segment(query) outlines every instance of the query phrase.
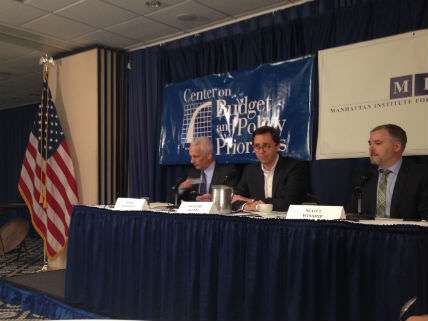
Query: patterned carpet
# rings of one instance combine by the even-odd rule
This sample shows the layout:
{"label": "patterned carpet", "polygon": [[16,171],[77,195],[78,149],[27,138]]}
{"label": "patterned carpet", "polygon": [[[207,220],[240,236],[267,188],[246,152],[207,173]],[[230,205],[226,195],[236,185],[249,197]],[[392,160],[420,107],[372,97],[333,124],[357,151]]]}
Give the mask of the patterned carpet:
{"label": "patterned carpet", "polygon": [[43,265],[43,244],[41,239],[37,236],[30,236],[28,235],[18,248],[4,255],[0,255],[0,277],[9,277],[14,276],[19,274],[30,273],[34,273],[41,269]]}
{"label": "patterned carpet", "polygon": [[[31,273],[35,273],[41,269],[43,265],[43,247],[42,240],[37,236],[31,235],[33,236],[27,235],[26,239],[21,243],[20,247],[4,255],[0,255],[0,278],[14,276],[20,274]],[[5,303],[0,300],[0,320],[47,320],[44,317],[34,314],[29,311],[22,311],[19,305],[10,305]]]}
{"label": "patterned carpet", "polygon": [[31,311],[22,311],[19,305],[12,305],[6,304],[1,301],[0,302],[0,320],[27,320],[25,321],[34,320],[47,320],[47,319],[43,317],[36,314],[31,313]]}

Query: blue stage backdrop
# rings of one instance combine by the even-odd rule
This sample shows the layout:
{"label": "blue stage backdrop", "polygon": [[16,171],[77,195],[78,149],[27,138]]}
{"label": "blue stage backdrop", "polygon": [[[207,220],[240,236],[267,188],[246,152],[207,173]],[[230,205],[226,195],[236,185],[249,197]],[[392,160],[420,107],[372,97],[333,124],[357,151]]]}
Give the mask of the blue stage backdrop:
{"label": "blue stage backdrop", "polygon": [[188,149],[191,142],[197,137],[206,136],[212,138],[215,157],[219,163],[247,163],[256,159],[251,142],[251,135],[259,126],[268,125],[279,128],[281,135],[281,154],[304,160],[312,160],[312,125],[313,119],[312,108],[313,56],[305,57],[282,62],[261,65],[251,70],[212,75],[166,86],[164,90],[164,105],[159,150],[161,164],[184,164],[189,162]]}

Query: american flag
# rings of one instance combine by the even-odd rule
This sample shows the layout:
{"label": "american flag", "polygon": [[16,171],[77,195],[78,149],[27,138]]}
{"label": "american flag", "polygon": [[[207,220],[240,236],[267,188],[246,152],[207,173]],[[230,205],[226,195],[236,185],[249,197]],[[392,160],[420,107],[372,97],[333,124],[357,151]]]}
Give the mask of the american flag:
{"label": "american flag", "polygon": [[42,99],[29,139],[21,171],[18,188],[31,214],[33,225],[44,241],[46,251],[48,258],[54,258],[66,244],[73,205],[78,203],[78,193],[72,160],[70,156],[62,127],[48,87],[47,79],[43,82]]}

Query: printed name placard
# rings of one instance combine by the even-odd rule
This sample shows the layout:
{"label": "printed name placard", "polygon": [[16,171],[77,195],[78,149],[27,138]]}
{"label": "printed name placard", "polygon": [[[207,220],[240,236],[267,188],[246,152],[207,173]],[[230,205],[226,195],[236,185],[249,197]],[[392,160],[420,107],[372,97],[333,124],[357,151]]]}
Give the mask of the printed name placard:
{"label": "printed name placard", "polygon": [[286,219],[296,219],[319,220],[331,220],[344,219],[346,218],[345,213],[343,206],[329,206],[307,205],[290,205],[287,214]]}
{"label": "printed name placard", "polygon": [[180,207],[178,208],[177,213],[186,213],[207,214],[217,213],[216,207],[213,202],[188,202],[182,201]]}
{"label": "printed name placard", "polygon": [[138,198],[140,199],[132,198],[117,198],[115,205],[113,209],[115,210],[122,211],[140,211],[144,209],[148,204],[147,205],[147,200],[144,198]]}

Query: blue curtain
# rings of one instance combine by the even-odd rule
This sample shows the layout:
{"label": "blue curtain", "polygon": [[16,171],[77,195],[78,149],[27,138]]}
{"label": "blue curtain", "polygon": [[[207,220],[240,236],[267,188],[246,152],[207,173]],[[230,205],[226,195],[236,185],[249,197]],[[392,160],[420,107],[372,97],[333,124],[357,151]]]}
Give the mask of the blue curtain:
{"label": "blue curtain", "polygon": [[400,307],[410,298],[416,296],[423,310],[428,307],[428,233],[426,228],[409,225],[378,226],[343,222],[322,222],[273,219],[254,219],[216,215],[181,215],[165,213],[137,212],[123,213],[102,209],[79,206],[73,211],[68,248],[65,294],[66,302],[103,315],[123,319],[156,320],[248,320],[300,320],[389,320],[398,320]]}
{"label": "blue curtain", "polygon": [[166,82],[161,62],[162,48],[158,47],[153,47],[145,50],[136,55],[132,55],[131,62],[131,71],[129,75],[129,124],[129,170],[128,174],[129,190],[129,195],[135,197],[146,195],[150,195],[151,200],[159,199],[164,200],[168,190],[168,184],[165,182],[171,182],[177,177],[181,175],[181,168],[177,166],[172,166],[160,168],[159,163],[158,144],[159,140],[161,109],[157,108],[161,103],[163,86]]}
{"label": "blue curtain", "polygon": [[[132,66],[129,78],[129,117],[130,123],[129,192],[130,196],[148,196],[153,200],[166,200],[169,188],[182,173],[176,166],[159,166],[158,161],[158,145],[163,102],[162,91],[166,84],[194,78],[209,74],[249,68],[264,63],[284,60],[308,54],[316,54],[317,50],[383,37],[428,27],[428,2],[424,0],[319,0],[217,29],[160,46],[145,49],[131,53],[130,57]],[[345,204],[352,190],[352,183],[368,164],[366,159],[315,161],[311,162],[311,190],[323,203],[334,204]],[[316,111],[318,108],[318,96],[314,98]]]}
{"label": "blue curtain", "polygon": [[[30,132],[32,127],[35,114],[37,110],[37,105],[29,105],[10,109],[0,110],[0,150],[2,150],[0,164],[0,204],[5,203],[10,203],[23,202],[19,194],[17,187],[22,164]],[[22,217],[27,218],[28,212],[26,208],[21,208],[17,209],[11,209],[0,216],[0,227],[14,217]]]}
{"label": "blue curtain", "polygon": [[18,181],[24,155],[30,132],[32,127],[37,105],[31,105],[10,109],[0,111],[0,150],[2,151],[0,165],[0,203],[15,202],[20,201],[19,193],[17,189]]}

